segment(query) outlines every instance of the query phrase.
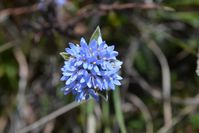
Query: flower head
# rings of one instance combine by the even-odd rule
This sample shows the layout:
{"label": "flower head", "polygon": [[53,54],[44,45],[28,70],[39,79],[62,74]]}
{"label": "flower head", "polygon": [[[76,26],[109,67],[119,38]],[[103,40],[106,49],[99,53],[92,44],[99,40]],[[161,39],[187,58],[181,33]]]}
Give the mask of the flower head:
{"label": "flower head", "polygon": [[69,0],[49,0],[51,1],[45,0],[40,0],[38,5],[38,9],[42,11],[46,11],[48,8],[48,7],[53,5],[53,7],[63,7],[67,5],[68,1]]}
{"label": "flower head", "polygon": [[55,0],[55,3],[60,6],[62,6],[66,4],[67,2],[67,0]]}
{"label": "flower head", "polygon": [[80,44],[81,45],[76,45],[72,43],[68,43],[70,48],[66,48],[65,50],[69,57],[64,63],[64,66],[61,68],[63,76],[61,78],[62,81],[65,81],[65,87],[62,89],[65,95],[66,94],[71,93],[75,95],[78,102],[83,100],[87,100],[90,96],[97,100],[99,99],[99,92],[101,92],[109,90],[109,89],[114,90],[116,85],[121,85],[120,80],[123,78],[117,74],[120,69],[122,64],[122,62],[116,59],[118,52],[114,50],[114,46],[108,46],[105,41],[102,41],[101,35],[97,40],[93,39],[88,45],[84,38],[81,39]]}

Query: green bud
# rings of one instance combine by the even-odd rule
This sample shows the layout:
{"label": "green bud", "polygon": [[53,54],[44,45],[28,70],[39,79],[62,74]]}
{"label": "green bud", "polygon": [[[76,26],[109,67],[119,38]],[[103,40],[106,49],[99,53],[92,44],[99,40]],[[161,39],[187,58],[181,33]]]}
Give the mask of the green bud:
{"label": "green bud", "polygon": [[63,58],[65,60],[69,60],[70,57],[69,54],[68,54],[65,52],[60,52],[60,54]]}

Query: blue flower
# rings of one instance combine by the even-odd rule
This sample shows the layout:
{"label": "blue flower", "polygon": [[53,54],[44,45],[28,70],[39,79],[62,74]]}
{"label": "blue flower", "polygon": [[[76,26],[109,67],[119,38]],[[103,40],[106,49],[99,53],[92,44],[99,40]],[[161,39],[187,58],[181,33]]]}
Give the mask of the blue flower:
{"label": "blue flower", "polygon": [[38,9],[42,11],[46,11],[47,10],[49,6],[53,4],[55,8],[56,7],[62,7],[66,5],[67,5],[68,1],[69,0],[54,0],[48,1],[44,0],[40,0],[38,5]]}
{"label": "blue flower", "polygon": [[60,6],[62,6],[66,4],[67,2],[67,0],[55,0],[55,3]]}
{"label": "blue flower", "polygon": [[97,41],[96,39],[92,40],[88,45],[83,37],[80,41],[80,45],[76,45],[72,43],[68,43],[70,48],[66,48],[65,50],[68,55],[68,59],[64,61],[64,65],[61,69],[62,73],[61,81],[65,81],[65,87],[61,89],[63,91],[65,95],[71,93],[76,96],[76,101],[80,102],[80,101],[89,99],[90,96],[97,100],[99,99],[99,93],[104,91],[108,91],[109,89],[114,90],[116,85],[117,86],[121,85],[120,80],[123,78],[117,74],[120,69],[122,64],[122,62],[116,59],[118,52],[114,50],[114,46],[108,46],[104,40],[103,42],[101,37],[98,37]]}

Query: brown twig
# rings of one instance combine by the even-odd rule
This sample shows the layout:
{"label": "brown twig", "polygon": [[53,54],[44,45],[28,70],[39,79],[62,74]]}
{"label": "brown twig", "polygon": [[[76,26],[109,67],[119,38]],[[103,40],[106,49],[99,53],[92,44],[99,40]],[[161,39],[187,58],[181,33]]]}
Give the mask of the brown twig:
{"label": "brown twig", "polygon": [[65,113],[80,105],[81,104],[83,103],[81,103],[73,102],[69,104],[64,106],[64,107],[61,108],[55,111],[44,117],[32,124],[26,127],[25,127],[18,131],[20,133],[26,133],[35,129],[36,129],[41,126],[52,120]]}
{"label": "brown twig", "polygon": [[187,98],[185,99],[186,98],[172,97],[171,99],[173,103],[185,105],[199,105],[199,94],[198,94],[193,97],[195,98]]}
{"label": "brown twig", "polygon": [[146,41],[149,42],[148,45],[151,49],[158,59],[160,63],[162,72],[162,81],[163,97],[163,104],[164,114],[165,126],[168,125],[170,125],[172,122],[172,117],[171,100],[170,102],[171,96],[170,97],[171,86],[170,71],[169,67],[168,62],[165,56],[161,50],[154,41],[151,41],[147,39]]}
{"label": "brown twig", "polygon": [[184,118],[185,117],[196,110],[198,107],[198,105],[189,105],[187,106],[178,113],[180,114],[172,119],[173,122],[166,126],[164,126],[156,132],[159,133],[169,133],[175,125],[182,121]]}
{"label": "brown twig", "polygon": [[[109,5],[107,4],[101,4],[97,6],[98,13],[102,12],[105,12],[115,10],[119,10],[132,9],[136,8],[141,9],[161,9],[169,11],[173,10],[172,8],[153,3],[126,3],[124,4],[114,3]],[[19,15],[31,13],[37,11],[39,11],[38,5],[40,5],[37,2],[36,4],[29,6],[24,7],[12,8],[4,9],[0,11],[0,20],[4,20],[2,19],[6,18],[11,15]],[[84,7],[80,9],[79,10],[76,16],[82,16],[79,18],[84,18],[88,16],[92,15],[91,10],[87,10],[88,8],[94,10],[96,10],[96,7],[94,5],[90,5],[85,7]],[[79,19],[77,20],[82,20],[80,19]],[[104,13],[100,13],[102,14]]]}
{"label": "brown twig", "polygon": [[96,122],[96,118],[93,113],[92,113],[88,115],[87,120],[87,126],[86,130],[87,128],[87,133],[95,133],[96,131],[96,124],[97,126]]}
{"label": "brown twig", "polygon": [[[190,102],[189,104],[190,101],[187,101],[188,103],[188,105],[183,109],[181,110],[183,111],[180,111],[178,116],[174,117],[172,121],[173,121],[170,125],[166,126],[164,126],[158,130],[158,133],[166,133],[168,132],[178,123],[187,115],[188,115],[193,112],[198,108],[198,104],[197,104],[198,102],[199,94],[198,94],[193,98],[192,99],[194,103],[197,102],[196,104],[192,104],[192,106]],[[185,99],[184,103],[186,101],[186,100]]]}
{"label": "brown twig", "polygon": [[5,15],[5,14],[9,16],[10,15],[20,15],[29,13],[34,12],[38,10],[38,4],[34,4],[34,5],[24,7],[12,8],[8,8],[0,11],[0,16]]}
{"label": "brown twig", "polygon": [[169,10],[173,10],[173,9],[168,7],[162,6],[158,4],[152,3],[127,3],[123,4],[115,3],[110,5],[102,4],[99,6],[99,9],[104,11],[119,10],[132,9],[136,8],[141,9],[158,9]]}
{"label": "brown twig", "polygon": [[23,7],[14,8],[10,8],[4,9],[0,11],[0,22],[4,21],[5,19],[11,15],[20,15],[34,12],[38,10],[38,4],[34,4],[34,5]]}
{"label": "brown twig", "polygon": [[128,94],[127,97],[134,105],[135,103],[135,106],[137,106],[143,114],[144,120],[145,118],[146,126],[146,133],[153,133],[153,126],[152,117],[149,110],[142,100],[140,98],[133,94]]}
{"label": "brown twig", "polygon": [[150,86],[148,82],[143,79],[145,78],[142,78],[138,72],[133,68],[133,63],[132,63],[136,55],[136,52],[138,48],[138,41],[137,43],[136,39],[132,39],[131,42],[130,47],[128,49],[124,63],[124,67],[125,67],[126,74],[132,76],[144,90],[156,99],[161,100],[159,99],[163,99],[162,98],[161,92],[157,90]]}
{"label": "brown twig", "polygon": [[14,47],[17,41],[12,41],[7,43],[6,43],[0,46],[0,53],[1,53],[13,47],[13,45]]}
{"label": "brown twig", "polygon": [[25,112],[25,107],[26,103],[25,96],[25,91],[27,84],[29,70],[28,68],[28,64],[24,54],[22,50],[20,50],[22,49],[18,47],[13,50],[14,54],[19,66],[19,81],[17,98],[18,106],[17,104],[19,111],[20,118],[15,124],[17,125],[18,123],[19,127],[23,125],[24,121],[23,120]]}
{"label": "brown twig", "polygon": [[134,21],[137,21],[137,26],[141,32],[142,34],[142,38],[148,45],[148,46],[157,58],[159,62],[161,67],[162,77],[162,88],[163,104],[164,120],[165,126],[172,124],[172,115],[171,98],[171,83],[170,70],[167,59],[162,51],[158,46],[155,41],[154,41],[148,38],[150,38],[150,33],[147,26],[144,24],[143,23],[143,22],[136,18],[134,18]]}
{"label": "brown twig", "polygon": [[161,6],[157,4],[150,4],[142,3],[144,4],[132,3],[126,3],[124,4],[114,3],[112,4],[101,4],[94,6],[96,5],[88,5],[80,9],[79,10],[76,15],[77,16],[75,16],[68,21],[66,25],[66,28],[74,25],[82,20],[91,16],[97,15],[101,16],[105,15],[109,12],[115,10],[119,10],[132,9],[136,8],[145,9],[164,9],[163,6]]}

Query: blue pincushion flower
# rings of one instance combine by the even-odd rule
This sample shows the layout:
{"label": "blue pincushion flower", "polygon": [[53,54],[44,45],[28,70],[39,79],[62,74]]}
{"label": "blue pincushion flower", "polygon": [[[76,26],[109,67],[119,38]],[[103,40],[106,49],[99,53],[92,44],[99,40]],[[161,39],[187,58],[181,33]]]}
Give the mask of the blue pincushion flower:
{"label": "blue pincushion flower", "polygon": [[89,99],[90,96],[97,100],[99,99],[99,94],[102,92],[110,90],[108,89],[114,90],[116,85],[118,86],[121,85],[120,80],[123,78],[117,74],[120,69],[122,64],[122,62],[116,59],[118,52],[114,51],[114,46],[108,46],[104,40],[103,42],[101,36],[99,36],[97,40],[94,39],[90,41],[88,45],[84,38],[81,38],[80,45],[76,45],[72,43],[68,43],[70,48],[65,49],[66,53],[64,53],[65,60],[64,65],[61,69],[63,77],[62,75],[61,80],[65,82],[65,87],[61,89],[63,91],[65,95],[69,93],[71,93],[76,96],[76,101],[80,102],[80,101]]}
{"label": "blue pincushion flower", "polygon": [[62,6],[66,4],[67,2],[67,0],[55,0],[55,3],[60,6]]}
{"label": "blue pincushion flower", "polygon": [[42,11],[46,11],[48,7],[49,6],[53,4],[55,7],[62,7],[66,5],[67,5],[68,1],[69,0],[50,0],[52,1],[44,0],[40,0],[39,4],[38,5],[38,9]]}

